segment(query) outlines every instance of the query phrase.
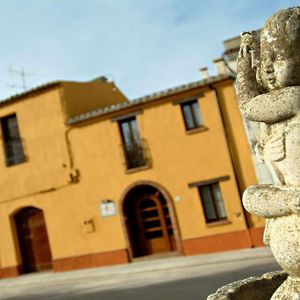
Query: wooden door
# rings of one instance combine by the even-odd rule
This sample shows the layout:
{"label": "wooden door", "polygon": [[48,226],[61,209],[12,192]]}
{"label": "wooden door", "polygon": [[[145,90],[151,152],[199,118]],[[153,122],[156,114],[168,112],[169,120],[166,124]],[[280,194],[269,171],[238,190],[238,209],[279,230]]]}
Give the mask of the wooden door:
{"label": "wooden door", "polygon": [[23,270],[25,273],[30,272],[40,271],[44,270],[51,269],[52,265],[52,258],[51,253],[46,227],[42,210],[39,210],[35,208],[26,208],[17,214],[15,218],[18,237],[19,243],[23,264]]}
{"label": "wooden door", "polygon": [[163,205],[158,198],[154,195],[145,195],[140,197],[137,201],[136,210],[136,214],[138,229],[140,233],[139,235],[142,239],[142,243],[139,244],[145,249],[140,249],[146,254],[152,254],[173,251],[172,246],[168,229],[168,224],[167,220],[168,216],[165,215],[165,211]]}

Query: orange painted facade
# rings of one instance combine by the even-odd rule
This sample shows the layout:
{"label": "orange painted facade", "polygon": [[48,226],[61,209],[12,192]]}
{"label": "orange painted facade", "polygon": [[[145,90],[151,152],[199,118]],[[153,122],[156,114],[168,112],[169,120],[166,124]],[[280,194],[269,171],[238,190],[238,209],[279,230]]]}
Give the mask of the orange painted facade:
{"label": "orange painted facade", "polygon": [[[51,266],[55,271],[59,271],[131,262],[135,257],[171,251],[176,251],[181,256],[249,247],[261,245],[262,221],[244,212],[241,202],[241,194],[246,187],[257,182],[250,151],[237,103],[232,78],[220,76],[206,81],[183,86],[130,102],[126,98],[113,83],[100,79],[88,83],[60,82],[47,85],[6,100],[0,106],[1,137],[3,146],[0,150],[0,231],[0,263],[2,277],[14,276],[23,272],[26,265],[26,243],[20,240],[23,226],[17,222],[25,222],[28,230],[40,230],[32,220],[36,211],[42,211],[52,257]],[[7,166],[5,116],[16,116],[25,159],[20,163]],[[187,131],[183,111],[186,104],[191,104],[202,117],[200,126]],[[212,193],[214,208],[204,201],[204,193]],[[132,130],[136,144],[128,144],[126,130]],[[215,210],[217,220],[212,222],[210,209]]]}

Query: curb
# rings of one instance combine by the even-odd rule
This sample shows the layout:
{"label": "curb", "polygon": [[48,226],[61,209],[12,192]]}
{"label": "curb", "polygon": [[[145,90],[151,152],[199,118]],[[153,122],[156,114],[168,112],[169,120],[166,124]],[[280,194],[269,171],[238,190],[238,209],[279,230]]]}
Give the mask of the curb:
{"label": "curb", "polygon": [[242,250],[192,256],[180,256],[168,258],[155,259],[151,260],[135,262],[129,264],[88,269],[63,272],[59,273],[52,272],[38,273],[34,273],[13,278],[4,279],[0,280],[0,289],[3,288],[33,286],[46,284],[48,285],[57,284],[87,279],[96,278],[126,275],[146,272],[150,272],[195,266],[196,267],[224,263],[228,263],[233,261],[250,260],[267,258],[271,259],[272,255],[269,248],[264,247],[262,248],[246,249]]}

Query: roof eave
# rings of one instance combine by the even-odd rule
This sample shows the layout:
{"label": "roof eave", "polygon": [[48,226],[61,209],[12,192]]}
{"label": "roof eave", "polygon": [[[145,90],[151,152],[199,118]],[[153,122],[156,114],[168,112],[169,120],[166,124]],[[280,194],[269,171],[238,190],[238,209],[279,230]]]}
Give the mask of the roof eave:
{"label": "roof eave", "polygon": [[188,84],[183,85],[168,89],[148,95],[138,98],[126,103],[122,103],[101,109],[94,110],[71,118],[67,120],[66,125],[74,125],[86,121],[115,112],[120,111],[124,109],[140,105],[144,103],[149,103],[160,99],[166,97],[174,95],[178,93],[184,92],[190,89],[204,87],[212,85],[210,84],[214,84],[230,79],[234,79],[234,77],[230,75],[218,75],[220,76],[211,77],[207,79],[200,81],[192,82]]}

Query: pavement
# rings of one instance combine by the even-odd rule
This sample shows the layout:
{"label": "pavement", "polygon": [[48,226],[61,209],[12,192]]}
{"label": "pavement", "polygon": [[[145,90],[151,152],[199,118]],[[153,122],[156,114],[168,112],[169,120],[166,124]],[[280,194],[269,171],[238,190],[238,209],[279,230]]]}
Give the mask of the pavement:
{"label": "pavement", "polygon": [[172,270],[178,272],[187,268],[204,266],[207,270],[210,266],[222,265],[226,266],[227,263],[235,262],[238,264],[247,261],[253,261],[257,260],[258,264],[262,261],[273,261],[270,249],[266,247],[261,248],[245,249],[241,250],[210,254],[190,256],[177,256],[156,258],[156,257],[144,260],[137,260],[128,264],[80,270],[64,272],[55,272],[51,271],[27,274],[22,275],[14,278],[0,279],[0,291],[9,290],[17,286],[19,290],[31,288],[45,288],[50,286],[65,285],[71,285],[79,282],[88,280],[102,282],[109,280],[110,282],[119,281],[123,277],[125,278],[133,275],[137,278],[146,274],[155,273]]}

